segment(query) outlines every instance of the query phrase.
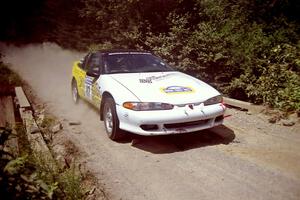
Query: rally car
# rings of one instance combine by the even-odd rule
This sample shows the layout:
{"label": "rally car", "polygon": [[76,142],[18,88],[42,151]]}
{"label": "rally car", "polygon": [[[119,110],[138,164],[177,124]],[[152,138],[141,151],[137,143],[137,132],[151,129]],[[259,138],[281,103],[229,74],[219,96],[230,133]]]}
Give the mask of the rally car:
{"label": "rally car", "polygon": [[211,128],[222,124],[225,110],[221,94],[214,88],[200,80],[176,70],[170,66],[160,58],[149,52],[132,50],[108,50],[89,53],[81,60],[74,63],[72,70],[72,96],[75,103],[81,98],[89,102],[100,109],[100,118],[104,123],[107,134],[112,140],[116,140],[120,138],[122,130],[141,135],[159,135],[174,134],[190,132]]}

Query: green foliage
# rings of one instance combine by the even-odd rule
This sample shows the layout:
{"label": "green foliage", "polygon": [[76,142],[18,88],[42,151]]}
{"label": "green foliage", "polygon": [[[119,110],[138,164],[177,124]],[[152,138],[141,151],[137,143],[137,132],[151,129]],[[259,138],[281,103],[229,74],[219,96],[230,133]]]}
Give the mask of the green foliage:
{"label": "green foliage", "polygon": [[198,19],[203,19],[192,25],[191,21],[195,22],[192,16],[186,13],[183,15],[176,10],[169,15],[168,20],[171,27],[167,33],[161,33],[157,35],[149,33],[145,43],[160,55],[170,61],[181,70],[194,75],[210,83],[218,88],[232,97],[244,100],[247,99],[256,103],[263,103],[273,107],[279,108],[285,111],[299,110],[299,49],[294,42],[300,41],[297,32],[299,29],[299,24],[292,22],[288,23],[286,17],[276,18],[274,16],[275,21],[267,23],[260,18],[251,19],[254,11],[261,5],[242,1],[238,2],[220,1],[199,1],[194,5],[199,7]]}
{"label": "green foliage", "polygon": [[[53,159],[48,158],[41,154],[33,154],[30,150],[26,150],[27,146],[22,143],[20,147],[22,156],[17,157],[13,157],[13,155],[3,150],[5,143],[10,137],[12,133],[12,130],[8,128],[0,128],[0,135],[1,142],[0,147],[0,188],[1,198],[8,199],[84,199],[84,194],[83,189],[81,186],[81,175],[79,170],[74,162],[71,168],[61,170],[53,160]],[[20,126],[18,129],[18,135],[25,134]]]}
{"label": "green foliage", "polygon": [[50,199],[54,196],[64,199],[83,199],[84,196],[83,191],[81,184],[81,180],[82,180],[80,172],[75,163],[71,167],[61,170],[58,166],[56,162],[55,164],[51,158],[47,158],[43,155],[35,155],[31,161],[36,167],[35,174],[35,178],[36,182],[39,186],[44,194]]}
{"label": "green foliage", "polygon": [[[112,48],[133,48],[151,50],[168,61],[178,69],[191,74],[209,83],[231,97],[269,105],[286,111],[293,110],[298,110],[299,94],[298,90],[299,69],[300,13],[300,5],[297,0],[288,0],[284,1],[274,0],[238,0],[147,0],[64,0],[58,1],[46,0],[35,6],[41,15],[35,21],[36,31],[33,35],[40,40],[56,42],[64,47],[82,50],[93,50]],[[6,34],[18,35],[15,28],[8,23],[3,29]],[[32,12],[27,18],[31,20],[35,16]],[[33,10],[34,4],[28,4],[29,10]],[[21,19],[20,24],[25,24]]]}
{"label": "green foliage", "polygon": [[53,126],[55,122],[55,119],[53,117],[47,116],[43,119],[43,120],[41,124],[41,128],[44,128],[48,130],[46,131],[50,131],[49,128],[50,130],[51,126]]}
{"label": "green foliage", "polygon": [[82,178],[80,172],[79,174],[79,170],[75,164],[73,164],[70,168],[66,169],[62,174],[61,172],[59,179],[60,183],[64,189],[64,191],[66,195],[66,199],[73,200],[79,199],[83,199],[84,195],[83,193],[83,189],[81,185],[81,182]]}
{"label": "green foliage", "polygon": [[93,44],[95,43],[89,45],[88,50],[89,48],[89,51],[93,52],[98,50],[109,49],[119,48],[115,46],[110,42],[105,41],[107,42],[97,44]]}
{"label": "green foliage", "polygon": [[250,98],[254,99],[255,102],[268,104],[269,106],[279,108],[285,111],[300,111],[300,86],[299,65],[298,61],[299,55],[299,48],[287,44],[279,45],[270,50],[268,56],[259,60],[259,65],[250,68],[238,78],[233,81],[228,89],[229,93],[238,88],[244,90]]}
{"label": "green foliage", "polygon": [[[31,151],[29,143],[26,136],[26,131],[23,125],[18,124],[14,127],[18,137],[20,152],[20,156],[16,157],[11,153],[6,151],[5,148],[6,142],[13,136],[11,128],[5,127],[0,127],[0,188],[1,198],[8,199],[83,199],[84,197],[83,189],[81,187],[81,175],[78,169],[74,163],[72,167],[73,168],[61,170],[53,160],[52,158],[49,158],[42,154],[35,154]],[[21,83],[20,78],[5,65],[0,62],[0,78],[1,88],[3,85],[14,86]],[[43,121],[41,125],[44,131],[50,131],[50,128],[56,120],[50,117],[46,117]]]}
{"label": "green foliage", "polygon": [[28,156],[21,156],[23,157],[19,157],[13,160],[10,160],[6,165],[3,170],[4,170],[4,172],[9,174],[10,175],[14,175],[18,173],[20,173],[20,171],[24,168],[27,157]]}

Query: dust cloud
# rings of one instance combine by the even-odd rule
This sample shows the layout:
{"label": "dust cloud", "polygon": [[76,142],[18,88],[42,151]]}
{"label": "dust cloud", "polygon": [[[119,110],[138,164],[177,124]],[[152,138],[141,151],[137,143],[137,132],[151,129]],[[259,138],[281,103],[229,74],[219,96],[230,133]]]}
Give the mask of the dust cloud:
{"label": "dust cloud", "polygon": [[9,63],[10,67],[20,75],[31,86],[33,90],[39,97],[44,102],[56,113],[63,114],[63,117],[75,120],[78,120],[78,116],[86,116],[88,108],[87,105],[79,106],[74,105],[71,98],[71,73],[73,62],[81,58],[84,54],[82,53],[63,49],[54,43],[44,43],[42,44],[29,45],[21,47],[17,47],[3,44],[0,44],[0,50],[4,56],[3,61]]}

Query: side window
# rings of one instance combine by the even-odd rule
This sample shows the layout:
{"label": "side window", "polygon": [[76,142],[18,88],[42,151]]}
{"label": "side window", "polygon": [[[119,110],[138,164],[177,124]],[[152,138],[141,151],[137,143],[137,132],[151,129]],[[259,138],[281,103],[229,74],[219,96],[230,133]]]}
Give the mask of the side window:
{"label": "side window", "polygon": [[93,53],[89,58],[86,65],[86,71],[89,71],[96,74],[100,74],[101,72],[101,64],[102,62],[101,55],[96,53]]}
{"label": "side window", "polygon": [[80,60],[81,64],[80,67],[85,70],[87,62],[88,61],[91,54],[89,52],[85,57]]}

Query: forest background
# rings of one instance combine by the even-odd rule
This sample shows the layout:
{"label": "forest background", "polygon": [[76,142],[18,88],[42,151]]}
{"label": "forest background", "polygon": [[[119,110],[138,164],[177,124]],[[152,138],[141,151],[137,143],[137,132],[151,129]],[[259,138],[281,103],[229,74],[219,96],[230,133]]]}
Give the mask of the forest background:
{"label": "forest background", "polygon": [[124,48],[149,50],[162,57],[179,70],[190,74],[205,81],[214,86],[228,96],[280,109],[286,112],[300,112],[300,2],[296,0],[156,0],[35,0],[28,1],[3,0],[0,4],[0,41],[16,45],[22,45],[34,43],[53,42],[65,48],[83,51],[112,48]]}

